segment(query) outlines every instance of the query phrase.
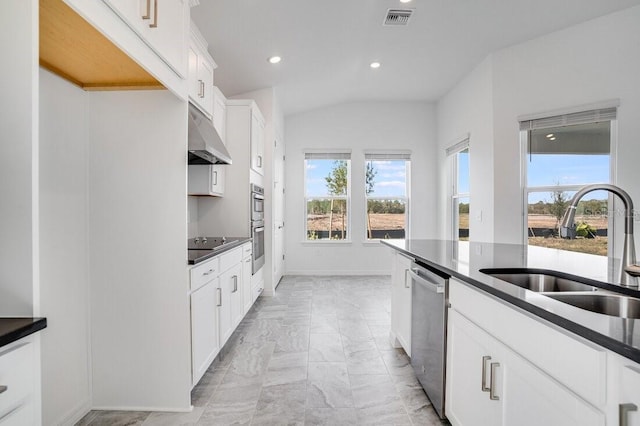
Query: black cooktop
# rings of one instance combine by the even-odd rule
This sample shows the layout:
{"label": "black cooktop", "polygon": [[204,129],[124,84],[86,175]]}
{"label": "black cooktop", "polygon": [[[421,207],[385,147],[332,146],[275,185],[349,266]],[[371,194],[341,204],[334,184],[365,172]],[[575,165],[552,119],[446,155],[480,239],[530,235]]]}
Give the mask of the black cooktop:
{"label": "black cooktop", "polygon": [[195,237],[197,238],[188,239],[188,264],[195,264],[214,256],[223,251],[230,249],[250,240],[248,237]]}

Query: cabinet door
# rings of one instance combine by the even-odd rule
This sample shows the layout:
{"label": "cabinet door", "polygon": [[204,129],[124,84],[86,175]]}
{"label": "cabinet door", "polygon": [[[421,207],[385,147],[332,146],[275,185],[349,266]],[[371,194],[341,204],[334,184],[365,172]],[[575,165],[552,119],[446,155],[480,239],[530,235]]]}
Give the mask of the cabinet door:
{"label": "cabinet door", "polygon": [[201,54],[198,60],[198,81],[201,88],[199,99],[199,103],[207,114],[211,117],[213,114],[213,71],[214,73],[213,65],[206,57],[205,55]]}
{"label": "cabinet door", "polygon": [[621,417],[618,421],[621,426],[626,419],[627,426],[640,426],[640,366],[636,365],[632,366],[626,365],[622,367],[620,378],[621,386],[619,400],[618,412]]}
{"label": "cabinet door", "polygon": [[264,173],[264,147],[265,129],[264,124],[260,118],[256,115],[252,113],[251,124],[251,168],[262,176]]}
{"label": "cabinet door", "polygon": [[103,0],[108,6],[133,30],[142,38],[149,47],[182,78],[186,78],[188,74],[187,69],[187,34],[189,18],[188,3],[180,0]]}
{"label": "cabinet door", "polygon": [[[447,348],[447,361],[446,404],[445,413],[453,425],[465,426],[469,425],[488,426],[497,426],[501,424],[501,409],[502,399],[496,400],[491,400],[489,391],[492,386],[498,398],[502,398],[502,386],[500,386],[498,373],[502,372],[504,365],[496,354],[492,353],[489,335],[456,311],[451,309],[449,313]],[[493,362],[496,373],[493,381],[491,375],[491,366]]]}
{"label": "cabinet door", "polygon": [[398,342],[409,356],[411,353],[411,281],[408,272],[411,266],[412,260],[397,252],[395,255],[392,289],[392,317],[391,330]]}
{"label": "cabinet door", "polygon": [[504,395],[500,395],[503,399],[502,424],[507,425],[532,426],[545,425],[580,426],[592,426],[605,425],[605,415],[589,404],[546,374],[534,367],[530,362],[503,346],[504,375]]}
{"label": "cabinet door", "polygon": [[230,269],[229,274],[231,298],[231,315],[232,327],[235,328],[241,321],[244,315],[244,307],[242,291],[243,290],[242,283],[242,263],[239,263]]}
{"label": "cabinet door", "polygon": [[226,143],[226,104],[223,96],[218,93],[217,95],[214,90],[213,100],[213,119],[212,119],[214,127],[218,133],[222,140],[222,141]]}
{"label": "cabinet door", "polygon": [[224,195],[226,166],[216,165],[212,165],[210,168],[210,195],[224,196]]}
{"label": "cabinet door", "polygon": [[252,268],[251,245],[248,245],[249,249],[249,255],[243,259],[242,268],[242,288],[243,310],[243,314],[246,314],[251,307],[253,303],[252,290],[251,284]]}
{"label": "cabinet door", "polygon": [[234,329],[233,329],[231,313],[231,293],[232,287],[228,284],[232,283],[228,271],[220,275],[217,289],[218,325],[219,341],[221,349],[223,347],[231,335]]}
{"label": "cabinet door", "polygon": [[188,55],[188,76],[189,98],[196,104],[200,105],[200,97],[202,93],[202,85],[199,80],[198,69],[199,55],[197,49],[193,46],[189,46]]}
{"label": "cabinet door", "polygon": [[208,283],[191,294],[191,319],[192,373],[193,385],[197,384],[219,351],[218,339],[217,314],[217,296],[218,280],[216,279]]}

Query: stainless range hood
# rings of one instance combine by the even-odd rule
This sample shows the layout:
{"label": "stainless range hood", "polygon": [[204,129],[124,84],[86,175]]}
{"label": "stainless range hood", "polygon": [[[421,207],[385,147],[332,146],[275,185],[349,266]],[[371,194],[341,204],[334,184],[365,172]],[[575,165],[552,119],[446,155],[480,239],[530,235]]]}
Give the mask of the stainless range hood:
{"label": "stainless range hood", "polygon": [[188,164],[232,164],[231,158],[219,135],[210,120],[205,116],[193,105],[189,103],[188,126]]}

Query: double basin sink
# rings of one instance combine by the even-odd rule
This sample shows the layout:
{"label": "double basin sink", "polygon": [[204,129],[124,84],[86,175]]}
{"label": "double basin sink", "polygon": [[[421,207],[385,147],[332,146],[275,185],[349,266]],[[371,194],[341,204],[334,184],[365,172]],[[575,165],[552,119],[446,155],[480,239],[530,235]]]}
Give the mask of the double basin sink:
{"label": "double basin sink", "polygon": [[640,319],[640,299],[622,294],[592,285],[586,281],[581,281],[576,277],[569,278],[563,274],[553,272],[530,269],[481,269],[480,272],[510,283],[519,287],[542,294],[556,300],[579,308],[610,316],[631,319]]}

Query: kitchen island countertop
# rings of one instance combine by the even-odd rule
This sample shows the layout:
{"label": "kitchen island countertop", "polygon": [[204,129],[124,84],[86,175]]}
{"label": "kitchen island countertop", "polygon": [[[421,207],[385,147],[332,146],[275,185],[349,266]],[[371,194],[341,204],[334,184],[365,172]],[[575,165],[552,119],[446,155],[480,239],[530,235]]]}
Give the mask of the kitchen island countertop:
{"label": "kitchen island countertop", "polygon": [[578,308],[552,299],[541,294],[527,290],[480,272],[483,268],[530,268],[550,270],[585,278],[596,281],[604,288],[640,298],[640,291],[609,284],[615,281],[620,264],[618,259],[532,246],[513,244],[461,242],[448,240],[435,240],[410,239],[406,240],[382,240],[384,244],[426,265],[437,269],[526,312],[582,337],[634,361],[640,363],[640,319],[620,318],[596,313]]}

